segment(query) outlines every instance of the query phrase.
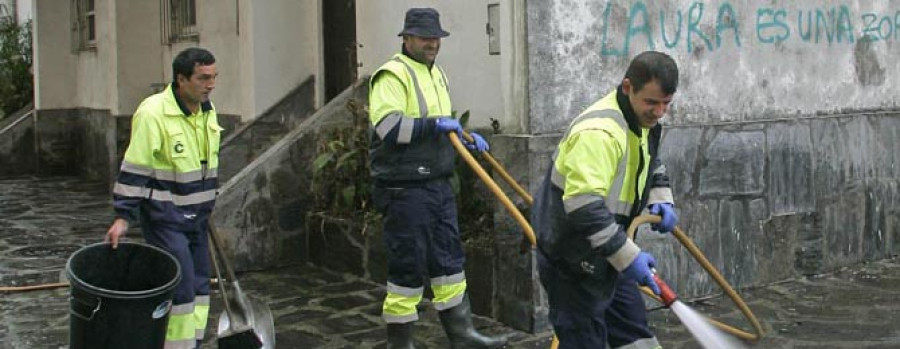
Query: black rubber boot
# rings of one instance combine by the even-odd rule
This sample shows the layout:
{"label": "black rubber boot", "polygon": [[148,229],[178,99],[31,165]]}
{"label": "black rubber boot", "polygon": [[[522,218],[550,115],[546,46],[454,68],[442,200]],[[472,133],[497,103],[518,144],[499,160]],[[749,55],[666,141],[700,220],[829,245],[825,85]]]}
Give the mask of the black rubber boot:
{"label": "black rubber boot", "polygon": [[389,323],[387,326],[387,334],[388,338],[387,345],[387,349],[415,349],[413,342],[413,337],[412,335],[414,322],[410,322],[406,323]]}
{"label": "black rubber boot", "polygon": [[474,328],[472,320],[472,313],[468,295],[466,294],[463,299],[462,303],[452,308],[444,310],[438,313],[444,329],[447,334],[453,349],[471,348],[488,349],[502,348],[507,344],[508,340],[506,335],[494,337],[486,336],[480,333]]}

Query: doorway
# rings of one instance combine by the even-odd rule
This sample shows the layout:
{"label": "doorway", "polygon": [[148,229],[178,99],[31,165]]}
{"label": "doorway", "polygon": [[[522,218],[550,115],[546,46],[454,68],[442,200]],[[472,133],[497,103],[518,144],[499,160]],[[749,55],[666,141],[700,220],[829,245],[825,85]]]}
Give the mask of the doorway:
{"label": "doorway", "polygon": [[325,103],[337,96],[357,79],[357,50],[356,35],[355,0],[322,0],[324,57],[324,77]]}

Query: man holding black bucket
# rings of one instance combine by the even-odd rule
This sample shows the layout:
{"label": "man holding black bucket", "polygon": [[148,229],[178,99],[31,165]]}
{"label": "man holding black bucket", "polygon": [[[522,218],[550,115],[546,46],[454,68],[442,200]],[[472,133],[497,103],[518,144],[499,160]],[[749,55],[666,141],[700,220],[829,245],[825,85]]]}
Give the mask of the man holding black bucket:
{"label": "man holding black bucket", "polygon": [[116,219],[107,232],[106,239],[115,248],[131,223],[140,220],[144,240],[173,254],[180,263],[183,277],[175,292],[165,340],[165,349],[198,348],[205,333],[209,309],[209,293],[210,263],[208,239],[208,222],[216,199],[219,146],[222,128],[218,124],[216,111],[209,99],[218,75],[214,57],[209,51],[199,48],[188,48],[177,55],[173,62],[173,81],[165,90],[142,101],[133,116],[131,138],[113,192]]}
{"label": "man holding black bucket", "polygon": [[[448,135],[458,137],[462,130],[460,123],[452,117],[447,78],[443,69],[435,63],[441,38],[450,35],[440,27],[438,11],[428,8],[412,8],[406,14],[404,27],[399,36],[403,37],[402,50],[376,71],[370,81],[370,119],[373,129],[370,152],[372,176],[374,180],[373,199],[375,206],[384,216],[384,236],[388,257],[388,276],[387,291],[381,315],[387,323],[388,348],[413,348],[413,325],[418,318],[417,305],[423,297],[425,281],[428,276],[434,296],[433,302],[453,348],[499,348],[506,344],[506,338],[485,336],[474,329],[463,268],[465,259],[458,227],[455,199],[449,180],[453,173],[456,155]],[[486,151],[489,144],[480,136],[472,132],[475,142],[467,145],[473,150]]]}

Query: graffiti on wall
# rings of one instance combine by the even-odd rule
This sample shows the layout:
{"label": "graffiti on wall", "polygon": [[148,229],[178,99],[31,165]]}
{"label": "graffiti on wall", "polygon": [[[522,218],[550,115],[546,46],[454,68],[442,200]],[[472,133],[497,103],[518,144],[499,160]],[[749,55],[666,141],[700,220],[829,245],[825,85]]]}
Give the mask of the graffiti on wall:
{"label": "graffiti on wall", "polygon": [[[702,2],[693,2],[673,11],[650,11],[644,1],[635,1],[622,18],[615,18],[611,11],[612,1],[608,1],[603,14],[601,54],[607,56],[626,56],[634,45],[644,45],[650,49],[683,49],[690,53],[696,50],[714,51],[729,48],[738,49],[751,43],[762,45],[773,45],[793,41],[805,43],[829,45],[852,44],[858,40],[879,41],[900,41],[900,9],[892,13],[855,12],[845,5],[835,5],[790,9],[763,5],[755,8],[737,8],[728,2],[721,3],[716,7],[711,7]],[[613,22],[627,23],[623,34],[613,34],[610,27]],[[612,40],[613,36],[622,38],[618,41]],[[714,22],[712,26],[700,23]]]}

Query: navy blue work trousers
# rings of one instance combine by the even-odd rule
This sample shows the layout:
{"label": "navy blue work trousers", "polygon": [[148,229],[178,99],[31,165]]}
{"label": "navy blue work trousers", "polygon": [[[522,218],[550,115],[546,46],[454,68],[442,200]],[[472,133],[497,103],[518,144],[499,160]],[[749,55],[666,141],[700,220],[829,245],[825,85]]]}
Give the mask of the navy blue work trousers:
{"label": "navy blue work trousers", "polygon": [[162,224],[155,224],[147,219],[141,219],[143,237],[147,242],[172,254],[178,261],[181,267],[182,279],[175,291],[173,300],[174,305],[184,304],[194,302],[196,295],[210,295],[210,260],[207,219],[202,219],[202,224],[198,223],[194,229],[186,231],[169,228]]}
{"label": "navy blue work trousers", "polygon": [[458,274],[462,272],[465,261],[457,220],[457,209],[451,185],[447,179],[438,179],[402,186],[394,186],[376,185],[373,189],[373,200],[377,209],[383,215],[384,241],[387,250],[388,262],[388,281],[399,286],[411,288],[423,287],[426,275],[431,278]]}
{"label": "navy blue work trousers", "polygon": [[549,309],[549,319],[560,342],[559,349],[601,349],[609,346],[613,348],[627,345],[639,340],[654,337],[648,327],[645,304],[635,282],[621,277],[616,278],[614,290],[609,298],[600,298],[586,289],[590,283],[579,282],[579,278],[571,276],[553,266],[541,252],[537,252],[538,265],[541,282],[548,295]]}

